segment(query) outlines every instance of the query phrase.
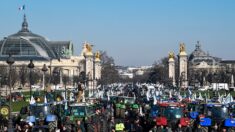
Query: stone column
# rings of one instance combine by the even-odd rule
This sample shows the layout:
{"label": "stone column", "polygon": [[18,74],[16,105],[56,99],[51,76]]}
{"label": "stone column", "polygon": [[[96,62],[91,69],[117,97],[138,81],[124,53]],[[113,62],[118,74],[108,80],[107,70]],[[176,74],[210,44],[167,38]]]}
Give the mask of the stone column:
{"label": "stone column", "polygon": [[168,61],[169,65],[168,63],[169,71],[169,78],[172,79],[172,85],[175,86],[175,66],[174,53],[172,52],[169,53],[169,60]]}
{"label": "stone column", "polygon": [[95,82],[94,83],[96,89],[97,87],[97,82],[100,78],[101,80],[101,63],[100,56],[100,52],[98,52],[100,51],[96,52],[95,57],[95,64],[94,71],[95,75],[94,73]]}
{"label": "stone column", "polygon": [[183,42],[181,45],[180,43],[180,47],[179,60],[179,71],[180,87],[183,88],[187,88],[188,86],[187,71],[187,60],[188,62],[187,54],[185,50],[185,46]]}
{"label": "stone column", "polygon": [[87,77],[86,78],[88,86],[87,87],[89,91],[89,97],[92,93],[93,95],[92,91],[93,93],[93,82],[92,82],[94,78],[93,74],[94,60],[94,59],[92,51],[92,46],[90,44],[86,43],[85,46],[87,49],[84,56],[85,58],[85,72]]}

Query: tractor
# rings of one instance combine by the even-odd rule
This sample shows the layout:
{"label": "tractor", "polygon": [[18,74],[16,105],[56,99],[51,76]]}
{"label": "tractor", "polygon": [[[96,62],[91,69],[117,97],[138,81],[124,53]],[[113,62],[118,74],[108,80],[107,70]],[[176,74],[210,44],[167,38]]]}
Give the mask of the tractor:
{"label": "tractor", "polygon": [[139,109],[138,103],[137,105],[135,102],[135,98],[133,97],[123,96],[119,96],[115,99],[117,100],[115,106],[115,112],[116,110],[115,114],[117,115],[114,115],[118,118],[120,118],[124,119],[125,117],[125,111],[131,109],[132,109],[132,112],[137,113],[138,113]]}
{"label": "tractor", "polygon": [[70,113],[69,111],[70,118],[70,122],[71,120],[73,124],[74,124],[76,120],[80,120],[84,118],[87,119],[89,117],[93,116],[95,113],[95,106],[93,104],[89,103],[81,102],[83,103],[78,103],[70,104],[69,107]]}
{"label": "tractor", "polygon": [[56,127],[57,129],[57,124],[58,120],[56,115],[52,114],[53,112],[51,110],[51,104],[47,103],[39,103],[37,102],[29,105],[30,114],[31,115],[26,118],[26,122],[29,122],[34,123],[35,128],[49,129],[49,131],[55,131]]}
{"label": "tractor", "polygon": [[163,102],[156,105],[159,107],[159,113],[157,119],[156,117],[156,122],[157,126],[165,126],[170,125],[174,131],[176,128],[177,124],[181,124],[182,127],[185,127],[190,124],[190,120],[189,118],[184,116],[185,106],[186,105],[178,103],[170,102]]}
{"label": "tractor", "polygon": [[231,129],[235,127],[235,120],[230,113],[232,112],[228,105],[221,104],[217,103],[209,103],[211,104],[206,104],[204,112],[206,117],[207,117],[212,120],[211,123],[211,125],[215,125],[215,124],[219,126],[219,128],[222,128]]}

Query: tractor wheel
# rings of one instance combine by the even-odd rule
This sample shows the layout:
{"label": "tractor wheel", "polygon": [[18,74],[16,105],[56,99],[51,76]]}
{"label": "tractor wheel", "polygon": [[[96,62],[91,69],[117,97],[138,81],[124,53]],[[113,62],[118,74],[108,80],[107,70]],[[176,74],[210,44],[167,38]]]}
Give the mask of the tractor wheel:
{"label": "tractor wheel", "polygon": [[53,122],[49,122],[48,125],[49,131],[52,132],[56,129],[54,128],[57,128],[57,121],[51,121]]}

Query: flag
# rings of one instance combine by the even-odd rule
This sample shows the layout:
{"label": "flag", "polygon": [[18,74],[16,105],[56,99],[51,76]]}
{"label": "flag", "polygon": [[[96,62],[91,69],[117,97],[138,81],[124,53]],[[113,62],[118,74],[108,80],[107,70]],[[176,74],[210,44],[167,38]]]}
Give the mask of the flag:
{"label": "flag", "polygon": [[225,99],[224,100],[224,104],[228,104],[233,102],[233,98],[230,93],[229,93]]}
{"label": "flag", "polygon": [[199,98],[198,99],[200,100],[204,100],[200,92],[199,94]]}
{"label": "flag", "polygon": [[33,96],[31,96],[30,103],[30,104],[34,104],[36,102]]}
{"label": "flag", "polygon": [[20,12],[21,10],[25,10],[25,5],[24,5],[20,7],[19,8]]}
{"label": "flag", "polygon": [[193,95],[192,94],[191,90],[189,88],[188,91],[189,96]]}
{"label": "flag", "polygon": [[44,98],[44,103],[47,104],[47,99],[45,95]]}

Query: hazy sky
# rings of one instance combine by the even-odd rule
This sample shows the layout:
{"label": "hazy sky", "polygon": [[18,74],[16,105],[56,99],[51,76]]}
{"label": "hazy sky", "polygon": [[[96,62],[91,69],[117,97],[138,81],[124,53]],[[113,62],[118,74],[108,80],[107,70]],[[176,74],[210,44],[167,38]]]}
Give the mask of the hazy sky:
{"label": "hazy sky", "polygon": [[[137,66],[142,65],[150,65],[161,58],[167,55],[170,50],[178,53],[179,42],[185,42],[188,54],[195,48],[196,41],[200,41],[203,49],[212,55],[226,59],[235,59],[235,0],[0,0],[0,37],[1,39],[20,30],[24,12],[26,13],[29,24],[29,29],[35,33],[43,36],[51,40],[71,40],[74,44],[76,54],[80,54],[82,43],[87,41],[95,45],[95,50],[102,50],[107,51],[109,55],[115,59],[116,64],[121,65]],[[19,11],[18,8],[25,3],[26,7],[26,11]]]}

